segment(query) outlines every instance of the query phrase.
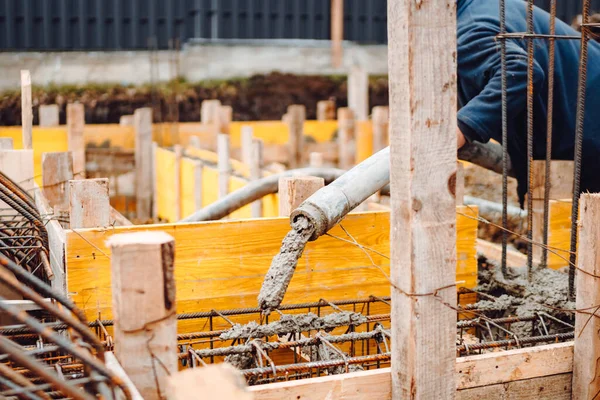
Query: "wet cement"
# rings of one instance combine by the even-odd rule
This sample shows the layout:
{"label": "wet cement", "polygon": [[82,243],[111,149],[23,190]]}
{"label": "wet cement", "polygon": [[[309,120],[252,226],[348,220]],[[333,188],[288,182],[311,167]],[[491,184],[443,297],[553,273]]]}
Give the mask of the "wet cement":
{"label": "wet cement", "polygon": [[320,317],[312,313],[293,315],[283,315],[280,320],[269,323],[270,324],[260,325],[253,321],[244,325],[236,324],[230,329],[224,332],[220,335],[220,339],[225,340],[256,338],[262,338],[289,333],[304,332],[312,330],[320,330],[329,331],[340,326],[357,326],[367,322],[367,318],[363,315],[359,313],[349,312],[339,312]]}
{"label": "wet cement", "polygon": [[[568,272],[561,270],[554,270],[546,268],[535,268],[532,272],[531,281],[527,281],[527,267],[509,268],[507,276],[503,277],[499,264],[480,257],[479,264],[479,284],[476,290],[495,296],[495,301],[483,300],[476,303],[477,308],[481,310],[499,312],[494,316],[499,317],[517,316],[522,317],[531,316],[538,312],[543,312],[570,323],[574,313],[567,311],[576,309],[574,302],[568,300]],[[532,335],[532,326],[530,322],[511,324],[511,330],[520,335]],[[551,333],[556,333],[556,329],[565,328],[559,324],[551,327]]]}
{"label": "wet cement", "polygon": [[258,296],[258,301],[259,307],[267,312],[278,308],[284,297],[297,265],[298,260],[301,256],[308,241],[315,229],[306,218],[301,216],[296,219],[292,225],[292,229],[284,238],[279,252],[273,259]]}

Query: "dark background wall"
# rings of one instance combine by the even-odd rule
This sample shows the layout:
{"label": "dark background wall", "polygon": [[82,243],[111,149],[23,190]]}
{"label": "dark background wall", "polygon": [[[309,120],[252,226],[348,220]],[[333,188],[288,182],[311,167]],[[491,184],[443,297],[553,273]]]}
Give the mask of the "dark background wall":
{"label": "dark background wall", "polygon": [[[216,39],[330,39],[330,0],[0,0],[0,51],[34,51],[111,50],[147,49],[152,46],[161,49],[169,48],[169,39],[178,38],[181,44],[191,38]],[[345,21],[344,28],[345,39],[362,43],[381,44],[386,43],[386,0],[344,0]],[[581,10],[581,0],[558,0],[558,16],[569,23]],[[536,4],[548,9],[551,0],[536,0]],[[593,10],[600,10],[600,0],[592,0]]]}

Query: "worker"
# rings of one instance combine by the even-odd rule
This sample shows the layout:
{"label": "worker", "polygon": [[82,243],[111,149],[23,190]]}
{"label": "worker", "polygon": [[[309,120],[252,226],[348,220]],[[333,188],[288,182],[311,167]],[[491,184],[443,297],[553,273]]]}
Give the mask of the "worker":
{"label": "worker", "polygon": [[[493,139],[501,144],[502,138],[501,52],[500,42],[496,37],[500,32],[499,0],[457,0],[458,93],[457,138],[459,148],[472,141],[487,142]],[[506,100],[507,116],[508,151],[518,183],[518,192],[522,205],[527,189],[527,102],[528,64],[527,39],[506,39],[507,96]],[[581,40],[556,40],[553,113],[552,159],[569,160],[574,159],[576,115]],[[600,192],[600,69],[600,44],[590,40],[589,45],[581,179],[581,191]],[[533,90],[533,159],[544,159],[546,150],[547,115],[548,107],[549,46],[546,40],[536,39],[534,43]],[[506,29],[508,33],[522,33],[527,31],[527,2],[520,0],[506,0]],[[536,7],[533,12],[533,25],[535,34],[550,34],[550,14]],[[556,35],[580,36],[578,32],[562,21],[556,20]]]}

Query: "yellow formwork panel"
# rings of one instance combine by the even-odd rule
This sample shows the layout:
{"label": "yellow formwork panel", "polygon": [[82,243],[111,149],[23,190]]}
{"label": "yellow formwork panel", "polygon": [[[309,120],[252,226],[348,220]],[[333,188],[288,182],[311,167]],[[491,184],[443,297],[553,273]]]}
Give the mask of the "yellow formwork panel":
{"label": "yellow formwork panel", "polygon": [[[231,219],[247,219],[252,217],[251,212],[251,205],[249,204],[233,212],[230,216]],[[248,184],[247,180],[234,176],[232,176],[229,181],[229,191],[230,193],[237,190],[242,188]]]}
{"label": "yellow formwork panel", "polygon": [[218,200],[219,180],[219,175],[218,171],[214,168],[204,166],[202,170],[202,202],[203,208],[213,203]]}
{"label": "yellow formwork panel", "polygon": [[372,125],[371,121],[358,121],[356,124],[356,164],[360,163],[370,157],[373,153],[373,136]]}
{"label": "yellow formwork panel", "polygon": [[548,244],[550,250],[548,252],[548,267],[556,270],[569,265],[571,226],[572,200],[549,200],[549,221]]}
{"label": "yellow formwork panel", "polygon": [[176,160],[174,152],[161,148],[157,148],[155,161],[156,181],[157,188],[156,192],[157,212],[159,218],[168,221],[176,221],[176,210],[175,206],[177,197],[175,193],[175,184],[174,180],[175,174],[175,164]]}
{"label": "yellow formwork panel", "polygon": [[182,218],[193,214],[196,210],[196,182],[195,177],[196,165],[197,161],[184,157],[181,161],[181,179],[180,186],[181,190],[180,203]]}
{"label": "yellow formwork panel", "polygon": [[[289,229],[289,220],[285,218],[263,218],[254,220],[223,221],[189,224],[118,227],[109,230],[93,229],[66,233],[67,247],[66,261],[68,290],[75,302],[91,319],[111,317],[110,251],[105,244],[113,234],[143,231],[164,231],[175,238],[175,268],[177,312],[181,313],[257,306],[257,295],[272,258],[278,251],[282,240]],[[338,225],[331,230],[332,236],[324,236],[308,244],[299,263],[284,300],[286,304],[314,301],[324,298],[331,300],[366,298],[370,295],[387,296],[390,292],[390,285],[384,273],[389,275],[389,212],[368,212],[348,215],[341,224],[363,247],[377,251],[367,255],[364,250],[351,243],[334,238],[348,238]],[[474,287],[477,273],[475,251],[477,211],[472,208],[459,207],[457,219],[457,282],[465,282],[459,286]],[[197,327],[180,324],[180,333]]]}

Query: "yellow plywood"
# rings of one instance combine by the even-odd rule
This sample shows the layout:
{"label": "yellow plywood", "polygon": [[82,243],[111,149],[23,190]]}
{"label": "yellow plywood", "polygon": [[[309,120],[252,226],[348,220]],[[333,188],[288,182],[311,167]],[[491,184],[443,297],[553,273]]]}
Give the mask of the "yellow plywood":
{"label": "yellow plywood", "polygon": [[84,128],[84,138],[86,147],[103,147],[105,148],[116,147],[124,149],[134,149],[135,145],[135,138],[133,126],[122,126],[118,124],[87,124]]}
{"label": "yellow plywood", "polygon": [[175,153],[171,151],[161,148],[157,148],[156,153],[155,165],[156,177],[157,210],[159,218],[168,221],[176,221],[176,210],[175,206],[177,197],[175,191]]}
{"label": "yellow plywood", "polygon": [[373,138],[372,125],[371,121],[358,121],[356,124],[356,162],[357,164],[365,160],[370,157],[373,153]]}
{"label": "yellow plywood", "polygon": [[548,265],[550,268],[557,269],[568,266],[571,230],[571,220],[572,204],[571,200],[550,200],[549,205],[550,209],[549,218],[549,225],[548,244],[551,251],[548,252]]}
{"label": "yellow plywood", "polygon": [[[193,157],[205,162],[216,165],[218,164],[218,157],[217,153],[208,150],[191,147],[187,147],[185,150],[185,154],[190,157]],[[250,170],[249,166],[240,161],[234,159],[230,159],[231,167],[235,174],[248,178],[250,174]]]}
{"label": "yellow plywood", "polygon": [[202,170],[202,202],[203,208],[211,204],[218,200],[218,179],[219,175],[217,170],[213,168],[205,166]]}
{"label": "yellow plywood", "polygon": [[180,195],[182,218],[193,214],[196,210],[196,182],[195,177],[196,165],[196,161],[185,157],[181,160],[181,197]]}
{"label": "yellow plywood", "polygon": [[279,198],[278,194],[274,194],[263,197],[262,202],[263,200],[263,217],[275,217],[279,216]]}
{"label": "yellow plywood", "polygon": [[[251,218],[252,214],[251,213],[251,205],[247,205],[231,213],[230,218],[233,219],[238,219]],[[244,179],[232,176],[229,182],[229,191],[230,193],[237,190],[242,188],[247,185],[248,182]]]}
{"label": "yellow plywood", "polygon": [[[110,252],[105,243],[113,234],[142,231],[164,231],[176,238],[175,271],[178,313],[216,309],[255,307],[257,295],[272,258],[278,252],[282,239],[289,229],[289,220],[285,218],[264,219],[189,224],[122,227],[106,230],[80,230],[76,232],[67,231],[67,269],[68,289],[77,305],[93,320],[100,314],[105,318],[111,318]],[[374,252],[367,254],[355,245],[329,236],[323,236],[316,241],[309,243],[300,261],[283,303],[317,301],[321,298],[336,299],[366,298],[370,295],[389,296],[389,283],[385,275],[389,273],[389,259]],[[389,212],[367,212],[348,215],[341,224],[358,243],[381,254],[389,255]],[[474,287],[476,279],[475,243],[476,237],[476,221],[458,214],[457,221],[458,250],[457,281],[463,286]],[[330,230],[333,236],[351,240],[339,226]],[[460,213],[476,215],[476,209],[461,207]]]}

